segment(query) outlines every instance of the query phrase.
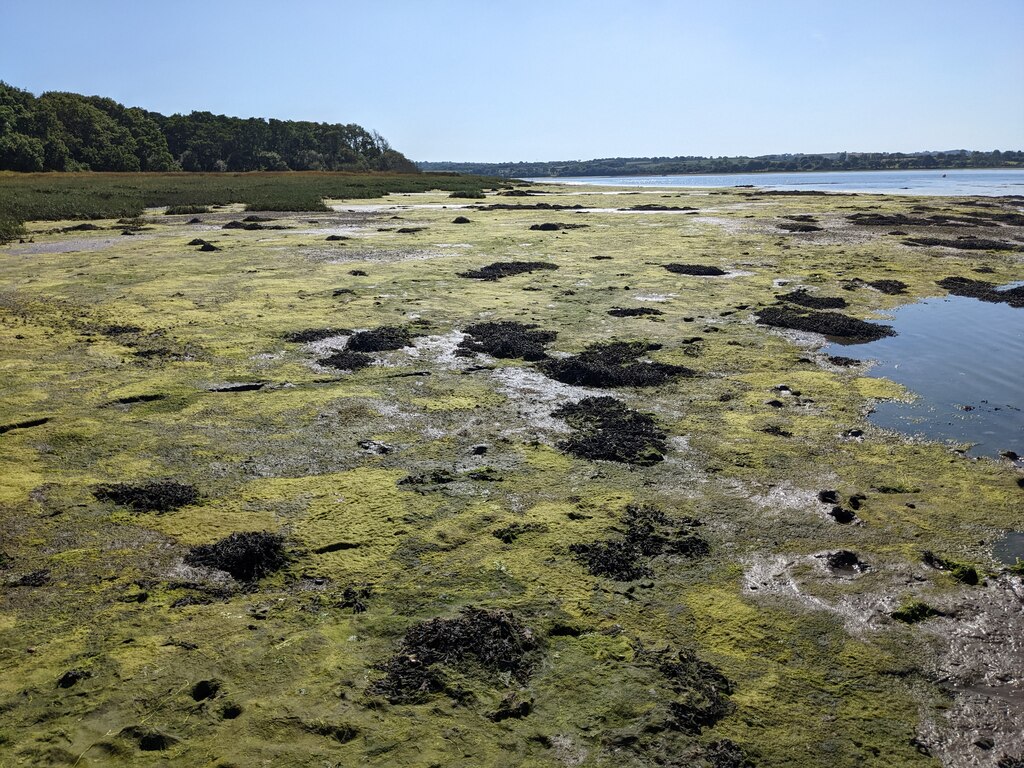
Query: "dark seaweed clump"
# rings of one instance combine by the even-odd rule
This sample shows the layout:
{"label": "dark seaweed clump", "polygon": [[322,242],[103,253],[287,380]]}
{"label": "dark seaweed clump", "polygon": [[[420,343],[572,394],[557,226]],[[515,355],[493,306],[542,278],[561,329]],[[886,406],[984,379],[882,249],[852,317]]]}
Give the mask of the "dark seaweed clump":
{"label": "dark seaweed clump", "polygon": [[675,698],[669,707],[670,715],[669,728],[697,735],[706,727],[712,726],[732,711],[734,706],[729,698],[734,689],[732,682],[715,666],[686,651],[679,651],[672,654],[663,652],[657,662],[658,669],[668,681]]}
{"label": "dark seaweed clump", "polygon": [[609,578],[616,581],[631,581],[652,576],[651,561],[659,555],[670,554],[694,558],[706,555],[709,551],[708,543],[694,529],[702,524],[698,520],[686,517],[670,518],[655,507],[644,505],[629,505],[620,520],[624,530],[621,535],[604,541],[569,545],[569,551],[586,566],[591,575]]}
{"label": "dark seaweed clump", "polygon": [[625,209],[631,211],[646,211],[650,212],[665,211],[695,211],[699,209],[689,206],[676,206],[656,204],[638,204]]}
{"label": "dark seaweed clump", "polygon": [[891,279],[879,279],[881,280],[870,281],[866,284],[885,294],[890,295],[899,295],[907,292],[908,285],[902,281]]}
{"label": "dark seaweed clump", "polygon": [[255,581],[283,567],[288,560],[284,550],[284,540],[280,535],[268,532],[236,532],[212,544],[192,547],[184,558],[186,564],[225,571],[239,581]]}
{"label": "dark seaweed clump", "polygon": [[658,349],[660,345],[654,345],[641,342],[612,342],[592,345],[578,355],[562,358],[544,360],[538,367],[548,377],[570,385],[597,387],[643,387],[658,386],[678,377],[693,377],[696,372],[686,367],[663,363],[639,361],[639,357],[646,352]]}
{"label": "dark seaweed clump", "polygon": [[101,501],[111,501],[119,505],[126,506],[141,512],[165,512],[194,503],[200,496],[194,486],[172,481],[158,481],[138,484],[128,484],[124,483],[98,486],[92,490],[94,497]]}
{"label": "dark seaweed clump", "polygon": [[806,289],[798,289],[790,293],[777,296],[778,299],[794,304],[814,309],[836,309],[848,306],[846,300],[840,297],[829,297],[817,296],[809,294]]}
{"label": "dark seaweed clump", "polygon": [[458,346],[459,354],[470,355],[474,353],[484,353],[501,359],[523,359],[529,361],[537,361],[547,358],[545,345],[557,339],[557,332],[537,329],[537,325],[508,321],[476,323],[465,328],[467,336]]}
{"label": "dark seaweed clump", "polygon": [[295,343],[307,343],[319,341],[336,336],[350,334],[353,332],[348,329],[332,328],[308,328],[287,333],[283,338],[286,342]]}
{"label": "dark seaweed clump", "polygon": [[521,534],[537,532],[538,533],[547,532],[549,529],[547,525],[543,523],[532,522],[528,523],[520,523],[516,522],[504,527],[492,531],[492,535],[507,544],[512,544]]}
{"label": "dark seaweed clump", "polygon": [[962,237],[954,239],[949,239],[926,237],[905,238],[904,243],[915,246],[934,246],[965,250],[1023,251],[1024,246],[1010,242],[974,237]]}
{"label": "dark seaweed clump", "polygon": [[1008,303],[1011,307],[1020,308],[1024,307],[1024,286],[999,291],[995,284],[961,277],[949,277],[939,281],[938,285],[944,288],[954,295],[969,297],[992,303]]}
{"label": "dark seaweed clump", "polygon": [[743,749],[729,739],[723,739],[709,743],[704,752],[704,756],[713,768],[755,768],[755,764],[748,756]]}
{"label": "dark seaweed clump", "polygon": [[564,405],[551,414],[556,417],[564,419],[575,432],[570,437],[559,444],[560,449],[577,457],[592,460],[606,460],[645,466],[650,466],[662,461],[667,448],[666,435],[651,416],[628,408],[618,400],[606,396],[584,398],[577,403]]}
{"label": "dark seaweed clump", "polygon": [[815,224],[799,221],[794,221],[792,222],[784,222],[777,224],[779,228],[789,232],[798,233],[806,233],[820,231],[823,229]]}
{"label": "dark seaweed clump", "polygon": [[584,224],[568,223],[543,223],[541,224],[535,224],[530,227],[530,230],[537,231],[554,231],[575,229],[588,227],[589,225]]}
{"label": "dark seaweed clump", "polygon": [[408,328],[401,326],[382,326],[375,329],[355,333],[350,337],[346,346],[347,350],[358,352],[376,352],[396,350],[413,345],[413,337]]}
{"label": "dark seaweed clump", "polygon": [[727,274],[726,271],[714,266],[672,263],[663,265],[667,271],[678,274],[697,276],[721,276]]}
{"label": "dark seaweed clump", "polygon": [[620,308],[616,307],[608,311],[609,315],[617,317],[655,316],[665,314],[660,310],[648,307],[630,308]]}
{"label": "dark seaweed clump", "polygon": [[521,682],[526,680],[532,672],[539,644],[532,631],[524,625],[510,612],[467,607],[455,618],[435,618],[412,627],[405,635],[399,653],[378,668],[385,673],[385,677],[371,686],[370,692],[384,696],[392,704],[407,704],[423,702],[432,693],[449,690],[436,666],[474,667],[488,677],[508,676]]}
{"label": "dark seaweed clump", "polygon": [[896,334],[891,326],[871,323],[834,312],[822,312],[797,310],[784,307],[769,307],[757,313],[758,320],[765,325],[808,332],[814,332],[859,343],[872,341]]}
{"label": "dark seaweed clump", "polygon": [[558,266],[548,262],[528,261],[513,261],[511,262],[495,262],[476,270],[458,273],[459,277],[492,281],[511,276],[542,270],[557,270]]}
{"label": "dark seaweed clump", "polygon": [[352,352],[347,350],[343,350],[332,354],[317,361],[320,365],[345,370],[355,371],[370,366],[373,362],[373,358],[366,354],[359,352]]}

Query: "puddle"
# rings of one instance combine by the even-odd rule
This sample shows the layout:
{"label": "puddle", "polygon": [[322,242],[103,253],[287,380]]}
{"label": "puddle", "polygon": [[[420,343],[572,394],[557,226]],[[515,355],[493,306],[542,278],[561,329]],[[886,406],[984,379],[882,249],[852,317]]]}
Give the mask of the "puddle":
{"label": "puddle", "polygon": [[971,455],[997,457],[1002,450],[1024,454],[1024,391],[1019,374],[1024,368],[1024,311],[1003,304],[989,303],[966,297],[929,298],[894,310],[891,323],[898,335],[859,345],[828,345],[824,352],[877,362],[868,375],[896,380],[919,396],[913,403],[881,402],[868,419],[875,425],[934,440],[972,444]]}
{"label": "puddle", "polygon": [[993,555],[995,559],[1004,564],[1009,565],[1014,565],[1020,560],[1024,560],[1024,532],[1018,531],[1009,531],[1002,537],[993,544]]}

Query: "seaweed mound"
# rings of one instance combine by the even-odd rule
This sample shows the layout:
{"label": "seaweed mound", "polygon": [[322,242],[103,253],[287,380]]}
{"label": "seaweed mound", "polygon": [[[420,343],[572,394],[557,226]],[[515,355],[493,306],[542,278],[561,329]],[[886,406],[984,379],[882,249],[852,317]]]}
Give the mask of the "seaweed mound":
{"label": "seaweed mound", "polygon": [[999,291],[996,285],[988,282],[968,279],[963,277],[948,277],[936,283],[955,295],[973,298],[992,303],[1007,303],[1012,307],[1019,308],[1024,307],[1024,286]]}
{"label": "seaweed mound", "polygon": [[778,299],[794,304],[814,309],[830,309],[845,308],[848,304],[845,299],[838,297],[829,297],[815,296],[808,293],[806,289],[798,289],[790,293],[777,296]]}
{"label": "seaweed mound", "polygon": [[665,269],[672,273],[677,274],[696,276],[721,276],[727,274],[726,271],[714,266],[673,263],[663,265]]}
{"label": "seaweed mound", "polygon": [[134,484],[123,483],[97,486],[92,492],[95,498],[101,501],[111,501],[122,506],[127,506],[137,511],[165,512],[194,503],[200,496],[194,486],[172,481],[157,481],[148,483]]}
{"label": "seaweed mound", "polygon": [[656,316],[665,314],[660,310],[648,307],[630,308],[621,308],[617,307],[608,311],[608,315],[616,317]]}
{"label": "seaweed mound", "polygon": [[650,466],[662,461],[667,448],[666,434],[649,415],[630,409],[614,398],[605,396],[584,398],[577,403],[563,406],[552,413],[554,417],[564,419],[575,432],[570,437],[558,445],[560,449],[577,457],[590,460],[605,460],[644,466]]}
{"label": "seaweed mound", "polygon": [[870,281],[866,284],[887,295],[897,295],[905,293],[908,285],[900,280],[888,279],[879,279],[881,280]]}
{"label": "seaweed mound", "polygon": [[896,334],[891,326],[871,323],[834,312],[801,311],[784,307],[769,307],[756,313],[758,320],[764,325],[801,331],[818,333],[858,343],[872,341]]}
{"label": "seaweed mound", "polygon": [[585,224],[567,223],[543,223],[541,224],[535,224],[530,227],[530,230],[535,231],[553,231],[577,229],[589,226]]}
{"label": "seaweed mound", "polygon": [[1020,251],[1024,250],[1024,246],[1010,242],[974,237],[962,237],[954,239],[947,239],[927,237],[914,237],[905,239],[904,243],[914,246],[931,246],[944,247],[962,250]]}
{"label": "seaweed mound", "polygon": [[699,209],[689,206],[676,206],[656,204],[639,204],[623,209],[631,211],[645,211],[649,212],[666,211],[695,211]]}
{"label": "seaweed mound", "polygon": [[532,631],[524,625],[510,612],[467,607],[455,618],[436,618],[415,625],[404,636],[399,653],[379,668],[386,676],[372,685],[370,692],[384,696],[392,704],[405,704],[422,702],[432,693],[449,690],[437,665],[462,667],[466,672],[474,669],[486,677],[508,676],[521,682],[526,680],[532,672],[539,644]]}
{"label": "seaweed mound", "polygon": [[659,555],[670,554],[694,558],[704,556],[710,551],[708,543],[694,529],[702,524],[693,518],[671,518],[653,506],[629,505],[621,519],[625,529],[622,535],[608,540],[570,545],[569,551],[586,566],[591,575],[605,577],[618,581],[631,581],[652,576],[651,560]]}
{"label": "seaweed mound", "polygon": [[681,650],[674,653],[664,652],[658,654],[656,663],[659,671],[667,680],[675,698],[669,705],[670,715],[669,728],[697,735],[706,727],[712,726],[732,711],[734,705],[729,698],[734,689],[732,682],[715,666],[701,659],[691,652]]}
{"label": "seaweed mound", "polygon": [[359,352],[354,352],[346,350],[342,350],[317,361],[320,365],[327,367],[332,367],[341,370],[348,370],[353,371],[368,367],[373,363],[373,358],[366,354]]}
{"label": "seaweed mound", "polygon": [[458,273],[459,277],[492,281],[511,276],[543,270],[557,270],[558,266],[548,262],[528,261],[512,261],[510,262],[495,262],[476,270]]}
{"label": "seaweed mound", "polygon": [[555,340],[558,332],[541,330],[535,325],[509,321],[479,323],[468,326],[465,330],[467,337],[458,346],[459,354],[470,355],[474,353],[484,353],[501,359],[523,359],[529,361],[537,361],[547,358],[545,345]]}
{"label": "seaweed mound", "polygon": [[641,342],[611,342],[592,345],[576,356],[545,360],[538,367],[548,377],[570,385],[608,388],[621,387],[644,387],[657,386],[679,377],[692,377],[696,372],[686,367],[663,363],[639,361],[639,357],[647,351],[658,349],[660,345],[654,345]]}
{"label": "seaweed mound", "polygon": [[257,580],[280,569],[288,561],[284,549],[284,540],[280,535],[268,532],[236,532],[212,544],[195,546],[191,548],[184,558],[185,563],[194,566],[206,567],[227,572],[236,580],[249,582]]}
{"label": "seaweed mound", "polygon": [[310,328],[287,333],[283,338],[286,342],[295,343],[306,343],[319,341],[336,336],[350,334],[351,330],[347,329],[333,328]]}
{"label": "seaweed mound", "polygon": [[789,222],[782,222],[777,225],[779,228],[789,232],[798,233],[807,233],[811,232],[822,231],[822,227],[813,224],[800,221],[793,221]]}
{"label": "seaweed mound", "polygon": [[396,350],[413,345],[413,337],[408,328],[401,326],[382,326],[375,329],[357,332],[350,337],[345,349],[356,352],[376,352]]}

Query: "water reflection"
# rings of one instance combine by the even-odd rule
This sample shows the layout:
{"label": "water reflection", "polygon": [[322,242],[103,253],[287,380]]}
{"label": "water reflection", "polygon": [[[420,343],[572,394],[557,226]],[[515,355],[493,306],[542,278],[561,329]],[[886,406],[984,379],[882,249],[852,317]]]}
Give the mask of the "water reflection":
{"label": "water reflection", "polygon": [[866,344],[851,346],[828,345],[825,352],[877,362],[868,375],[896,380],[919,396],[915,403],[880,402],[869,420],[874,424],[931,439],[973,444],[971,454],[997,456],[1004,451],[1024,452],[1024,310],[964,297],[951,296],[944,298],[931,298],[894,310],[891,322],[898,335]]}

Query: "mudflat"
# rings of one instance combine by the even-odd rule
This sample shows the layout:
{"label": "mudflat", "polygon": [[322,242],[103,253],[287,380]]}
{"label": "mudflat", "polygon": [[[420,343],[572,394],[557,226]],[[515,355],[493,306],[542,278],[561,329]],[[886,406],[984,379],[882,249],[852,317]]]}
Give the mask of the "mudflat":
{"label": "mudflat", "polygon": [[394,194],[367,201],[328,200],[328,213],[275,213],[228,227],[240,214],[146,215],[144,236],[122,236],[114,219],[85,232],[70,222],[28,222],[27,243],[0,246],[0,581],[0,750],[11,765],[748,766],[963,766],[1024,759],[1022,569],[993,557],[992,545],[1023,526],[1024,475],[1014,458],[979,458],[872,426],[865,417],[875,403],[913,394],[822,347],[886,337],[885,310],[947,292],[993,301],[995,287],[1024,278],[1022,200],[650,189],[619,196],[597,187],[529,185],[531,204],[511,204],[498,192],[477,203],[452,203],[447,192]]}

